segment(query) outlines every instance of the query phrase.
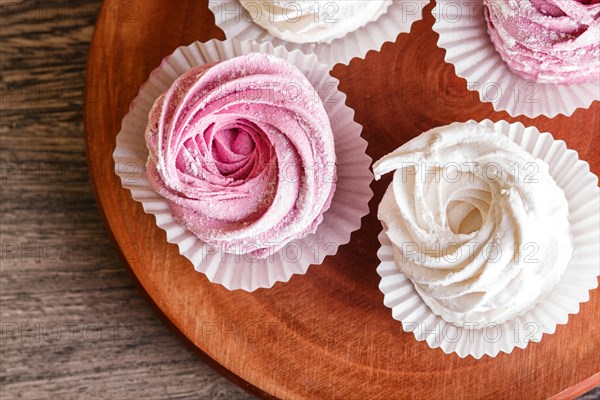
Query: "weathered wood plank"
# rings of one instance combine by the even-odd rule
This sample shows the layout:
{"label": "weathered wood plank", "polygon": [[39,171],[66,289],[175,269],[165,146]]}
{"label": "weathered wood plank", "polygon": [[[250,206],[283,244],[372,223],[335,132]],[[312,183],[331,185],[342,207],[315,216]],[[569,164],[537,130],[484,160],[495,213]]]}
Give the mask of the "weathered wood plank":
{"label": "weathered wood plank", "polygon": [[1,0],[0,151],[1,218],[0,319],[0,398],[5,399],[123,399],[132,398],[248,399],[252,397],[217,373],[191,352],[160,322],[134,287],[107,233],[97,208],[88,174],[82,121],[84,74],[90,40],[101,1],[7,1]]}

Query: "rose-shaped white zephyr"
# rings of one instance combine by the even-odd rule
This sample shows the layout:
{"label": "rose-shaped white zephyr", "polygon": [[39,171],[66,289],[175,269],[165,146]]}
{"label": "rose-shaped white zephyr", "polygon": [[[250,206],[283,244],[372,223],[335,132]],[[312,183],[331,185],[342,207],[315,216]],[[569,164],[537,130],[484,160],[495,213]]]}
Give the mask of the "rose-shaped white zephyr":
{"label": "rose-shaped white zephyr", "polygon": [[281,39],[295,43],[329,43],[335,39],[343,37],[346,33],[355,31],[370,22],[375,21],[387,11],[388,7],[392,4],[392,0],[354,0],[350,1],[312,0],[281,1],[277,0],[240,0],[242,6],[246,8],[251,16],[256,16],[252,20],[265,29],[272,35]]}
{"label": "rose-shaped white zephyr", "polygon": [[348,64],[355,57],[364,58],[370,50],[378,51],[385,42],[394,42],[400,33],[410,31],[412,23],[422,18],[424,7],[430,2],[425,0],[284,0],[209,0],[209,8],[214,15],[217,26],[223,30],[228,38],[235,38],[242,41],[254,40],[260,43],[271,43],[275,46],[285,45],[288,50],[300,50],[307,54],[316,54],[320,61],[331,67],[338,63]]}
{"label": "rose-shaped white zephyr", "polygon": [[549,174],[547,163],[536,159],[502,134],[473,122],[435,128],[421,135],[375,163],[374,170],[377,179],[389,172],[395,171],[393,181],[380,204],[378,215],[393,246],[395,264],[412,282],[425,303],[446,321],[461,325],[472,323],[480,327],[488,323],[502,323],[526,312],[533,307],[558,283],[568,265],[573,250],[569,234],[568,205],[564,194]]}

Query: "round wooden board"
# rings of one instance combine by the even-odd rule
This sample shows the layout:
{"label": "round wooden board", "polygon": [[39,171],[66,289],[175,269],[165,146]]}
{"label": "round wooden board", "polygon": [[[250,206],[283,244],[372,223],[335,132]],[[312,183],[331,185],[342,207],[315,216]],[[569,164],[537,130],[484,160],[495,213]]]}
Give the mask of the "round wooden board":
{"label": "round wooden board", "polygon": [[[312,266],[307,274],[254,293],[230,292],[195,271],[188,260],[178,254],[177,246],[168,244],[164,233],[121,185],[115,173],[112,154],[121,122],[140,86],[156,66],[178,46],[225,36],[215,25],[206,0],[106,0],[96,26],[88,64],[85,118],[90,168],[105,219],[135,278],[164,318],[225,375],[252,392],[266,397],[319,399],[466,398],[546,398],[565,390],[564,395],[572,397],[600,383],[600,291],[592,291],[590,301],[582,305],[580,313],[539,342],[492,359],[463,359],[429,347],[403,331],[400,323],[392,319],[378,288],[377,236],[381,229],[374,212],[390,179],[372,184],[376,194],[360,231],[353,233],[351,242],[321,266]],[[437,48],[430,3],[423,20],[414,24],[410,34],[401,34],[396,42],[386,44],[380,52],[370,52],[364,60],[354,59],[349,66],[338,65],[333,70],[356,113],[356,120],[364,126],[363,136],[369,141],[368,154],[375,160],[429,128],[453,122],[487,118],[517,121],[551,132],[588,161],[594,174],[600,174],[599,134],[600,102],[595,102],[589,110],[579,110],[571,117],[511,118],[507,113],[494,111],[491,104],[480,103],[477,94],[466,90],[466,81],[455,76],[454,68],[443,61],[444,51]]]}

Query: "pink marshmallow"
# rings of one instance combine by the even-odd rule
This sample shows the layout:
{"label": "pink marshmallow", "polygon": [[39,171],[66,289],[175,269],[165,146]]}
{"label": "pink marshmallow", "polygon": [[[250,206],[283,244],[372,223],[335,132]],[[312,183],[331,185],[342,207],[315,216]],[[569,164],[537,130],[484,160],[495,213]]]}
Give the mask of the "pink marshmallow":
{"label": "pink marshmallow", "polygon": [[488,32],[497,50],[512,71],[526,79],[540,83],[563,84],[573,84],[589,82],[600,79],[600,1],[596,0],[484,0]]}
{"label": "pink marshmallow", "polygon": [[331,202],[335,187],[335,174],[325,172],[335,170],[336,159],[333,136],[328,116],[318,95],[306,78],[294,65],[273,56],[254,53],[214,64],[197,66],[178,78],[168,90],[157,99],[150,113],[145,136],[148,149],[147,175],[153,189],[166,198],[175,219],[205,242],[217,246],[229,253],[248,254],[263,258],[280,249],[291,241],[315,232]]}

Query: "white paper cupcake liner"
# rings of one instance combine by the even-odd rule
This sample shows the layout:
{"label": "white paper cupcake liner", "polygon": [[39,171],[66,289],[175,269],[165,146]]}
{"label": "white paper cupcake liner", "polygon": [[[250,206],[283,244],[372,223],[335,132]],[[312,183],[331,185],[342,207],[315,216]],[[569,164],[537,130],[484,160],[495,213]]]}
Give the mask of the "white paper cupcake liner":
{"label": "white paper cupcake liner", "polygon": [[481,102],[491,102],[496,111],[506,111],[512,116],[523,115],[532,118],[542,115],[552,118],[559,114],[569,116],[578,108],[588,108],[594,100],[600,100],[600,80],[591,83],[571,85],[557,85],[533,82],[525,79],[512,72],[496,50],[487,32],[487,26],[484,16],[484,3],[465,0],[436,0],[436,5],[432,12],[436,20],[432,29],[439,34],[438,47],[446,50],[445,61],[454,65],[457,75],[467,80],[468,89],[479,92]]}
{"label": "white paper cupcake liner", "polygon": [[[196,42],[179,48],[164,60],[141,88],[137,97],[132,103],[129,113],[124,117],[113,156],[117,175],[121,178],[123,187],[129,189],[134,200],[141,202],[146,213],[153,214],[159,227],[165,230],[168,242],[178,245],[180,253],[190,260],[196,270],[205,274],[211,282],[221,284],[230,290],[241,289],[248,291],[272,287],[276,282],[287,281],[295,274],[304,274],[311,264],[321,264],[326,256],[335,254],[339,246],[349,242],[351,233],[360,227],[362,217],[369,213],[368,202],[373,194],[369,186],[374,178],[369,168],[372,160],[365,154],[367,142],[361,138],[362,126],[354,121],[354,111],[345,105],[346,96],[338,90],[338,80],[330,76],[328,66],[319,63],[315,55],[306,55],[299,51],[288,51],[283,47],[274,47],[269,43],[240,42],[233,39],[224,41],[212,40],[205,43]],[[175,221],[166,200],[151,188],[146,177],[146,163],[148,152],[144,137],[149,112],[154,102],[176,79],[194,66],[225,60],[253,52],[268,53],[284,59],[298,67],[318,91],[331,122],[335,143],[338,173],[336,188],[332,202],[316,232],[300,240],[293,241],[284,248],[265,259],[258,260],[217,251]]]}
{"label": "white paper cupcake liner", "polygon": [[564,192],[569,206],[569,220],[574,250],[569,266],[556,287],[532,309],[514,320],[499,324],[490,324],[469,329],[446,322],[439,316],[433,313],[418,294],[410,280],[401,273],[394,262],[391,242],[384,231],[379,236],[381,246],[377,254],[380,260],[377,271],[381,278],[379,287],[384,295],[384,305],[391,308],[393,318],[402,322],[403,329],[407,332],[413,332],[417,341],[425,340],[431,348],[440,348],[446,353],[456,353],[461,357],[472,356],[477,359],[485,355],[494,357],[501,352],[510,353],[516,347],[525,348],[530,341],[540,341],[543,334],[554,334],[557,324],[567,324],[569,314],[579,313],[579,304],[589,300],[589,291],[597,287],[597,278],[600,274],[600,191],[598,187],[598,177],[591,173],[587,162],[578,159],[577,151],[567,149],[565,142],[554,139],[550,133],[541,133],[534,127],[526,127],[520,123],[496,122],[485,120],[479,123],[501,132],[535,157],[549,163],[551,175]]}
{"label": "white paper cupcake liner", "polygon": [[275,46],[285,45],[289,50],[300,50],[307,54],[313,53],[317,55],[320,61],[332,67],[337,63],[348,64],[355,57],[364,58],[369,50],[379,51],[385,42],[394,42],[400,33],[409,32],[413,23],[423,18],[423,8],[430,2],[423,0],[394,0],[385,13],[375,21],[371,21],[361,28],[329,43],[313,43],[299,44],[280,39],[272,35],[264,28],[252,21],[251,17],[238,0],[209,0],[209,7],[215,16],[215,22],[225,33],[227,38],[236,38],[240,40],[255,40],[259,42],[270,42]]}

